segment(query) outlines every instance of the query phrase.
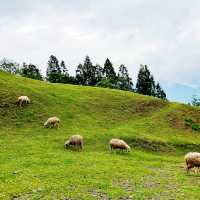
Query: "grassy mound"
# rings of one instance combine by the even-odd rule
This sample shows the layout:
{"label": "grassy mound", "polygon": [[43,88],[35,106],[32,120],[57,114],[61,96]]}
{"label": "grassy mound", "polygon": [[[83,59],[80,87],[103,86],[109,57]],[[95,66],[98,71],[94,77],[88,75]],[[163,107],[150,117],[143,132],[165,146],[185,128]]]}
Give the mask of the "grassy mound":
{"label": "grassy mound", "polygon": [[[52,84],[14,76],[0,72],[0,199],[87,199],[162,199],[199,199],[200,191],[199,192],[200,175],[192,173],[187,175],[184,170],[183,155],[189,151],[198,151],[200,147],[200,134],[185,125],[185,118],[192,117],[196,123],[200,123],[200,110],[181,104],[167,102],[154,98],[123,91],[61,84]],[[63,149],[63,145],[66,139],[73,134],[81,134],[84,138],[85,143],[83,152],[77,152]],[[112,153],[109,151],[108,142],[112,137],[124,139],[133,148],[129,154]],[[61,119],[61,125],[59,129],[44,129],[43,124],[46,119],[55,115]],[[16,100],[19,95],[28,95],[32,101],[30,105],[20,108],[15,105]]]}

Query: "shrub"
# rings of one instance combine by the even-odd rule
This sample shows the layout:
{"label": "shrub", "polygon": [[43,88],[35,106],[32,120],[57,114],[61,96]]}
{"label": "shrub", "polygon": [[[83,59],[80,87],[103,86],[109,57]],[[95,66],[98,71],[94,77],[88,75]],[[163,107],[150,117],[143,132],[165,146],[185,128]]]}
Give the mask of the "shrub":
{"label": "shrub", "polygon": [[200,125],[198,124],[192,124],[191,128],[192,126],[192,130],[196,131],[200,131]]}

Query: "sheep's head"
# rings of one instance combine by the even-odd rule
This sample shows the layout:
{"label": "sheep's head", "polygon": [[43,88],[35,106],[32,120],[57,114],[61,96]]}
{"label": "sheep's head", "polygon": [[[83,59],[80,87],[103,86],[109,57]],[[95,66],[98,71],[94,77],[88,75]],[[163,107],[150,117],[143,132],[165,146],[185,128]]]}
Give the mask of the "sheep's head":
{"label": "sheep's head", "polygon": [[44,124],[44,128],[46,128],[48,126],[48,122],[45,122]]}
{"label": "sheep's head", "polygon": [[131,149],[130,146],[128,144],[126,147],[128,152],[129,151],[130,153]]}
{"label": "sheep's head", "polygon": [[68,140],[67,140],[64,145],[65,148],[68,148],[69,146],[70,141]]}

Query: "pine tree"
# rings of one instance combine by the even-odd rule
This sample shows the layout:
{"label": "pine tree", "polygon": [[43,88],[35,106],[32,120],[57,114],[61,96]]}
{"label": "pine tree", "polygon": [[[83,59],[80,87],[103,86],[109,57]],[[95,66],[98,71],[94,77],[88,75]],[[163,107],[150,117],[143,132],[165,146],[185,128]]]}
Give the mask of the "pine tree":
{"label": "pine tree", "polygon": [[55,56],[51,55],[49,61],[48,60],[47,75],[47,80],[50,82],[57,83],[61,82],[61,76],[62,72],[60,67],[59,62],[57,58]]}
{"label": "pine tree", "polygon": [[28,65],[25,63],[24,62],[20,71],[20,75],[24,77],[27,77],[33,79],[42,80],[42,76],[39,70],[35,65],[31,64]]}
{"label": "pine tree", "polygon": [[103,68],[99,65],[97,64],[95,67],[95,85],[102,80],[103,76]]}
{"label": "pine tree", "polygon": [[117,85],[118,85],[120,89],[125,90],[131,90],[129,91],[133,90],[133,86],[132,79],[129,77],[128,70],[124,65],[121,65],[119,68],[119,70],[117,80]]}
{"label": "pine tree", "polygon": [[106,78],[107,79],[108,79],[114,82],[116,79],[116,74],[112,64],[108,58],[107,58],[104,65],[103,73]]}
{"label": "pine tree", "polygon": [[138,75],[136,86],[136,92],[142,94],[146,95],[155,96],[155,84],[154,79],[149,70],[147,66],[148,65],[141,65],[140,68]]}
{"label": "pine tree", "polygon": [[61,61],[60,66],[61,71],[62,75],[67,76],[69,76],[68,69],[67,69],[64,61]]}
{"label": "pine tree", "polygon": [[63,83],[71,83],[71,78],[69,76],[68,70],[66,66],[64,61],[61,61],[60,66],[61,73],[60,82]]}
{"label": "pine tree", "polygon": [[166,94],[162,88],[161,87],[159,83],[157,83],[155,87],[155,96],[162,99],[166,100]]}
{"label": "pine tree", "polygon": [[79,64],[76,71],[76,82],[81,85],[84,85],[85,80],[84,80],[83,65],[81,64]]}
{"label": "pine tree", "polygon": [[84,59],[84,64],[79,64],[76,71],[76,78],[78,83],[84,85],[88,85],[92,86],[96,84],[97,83],[96,78],[96,68],[97,70],[96,66],[93,66],[93,65],[89,57],[90,56],[86,56],[85,61]]}

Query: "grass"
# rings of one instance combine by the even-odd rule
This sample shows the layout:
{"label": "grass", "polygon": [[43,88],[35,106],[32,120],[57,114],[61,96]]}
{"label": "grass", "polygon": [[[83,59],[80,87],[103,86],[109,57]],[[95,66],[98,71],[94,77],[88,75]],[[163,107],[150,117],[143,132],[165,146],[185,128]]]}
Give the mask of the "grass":
{"label": "grass", "polygon": [[[0,195],[0,199],[36,199],[84,199],[88,200],[97,199],[112,199],[120,200],[133,199],[137,200],[148,199],[199,199],[200,192],[199,188],[200,180],[200,175],[193,173],[187,174],[184,169],[183,155],[189,151],[198,151],[200,147],[200,134],[185,125],[185,118],[191,118],[200,124],[200,110],[186,105],[166,102],[157,99],[128,92],[90,87],[47,83],[14,76],[0,72]],[[132,147],[131,153],[111,153],[108,146],[108,142],[112,137],[125,139]],[[70,135],[78,133],[83,136],[85,144],[82,152],[63,149],[64,142]],[[44,129],[42,125],[47,118],[56,115],[61,119],[61,126],[58,130],[54,129]],[[28,95],[31,100],[31,104],[22,108],[16,107],[15,102],[19,95]]]}

